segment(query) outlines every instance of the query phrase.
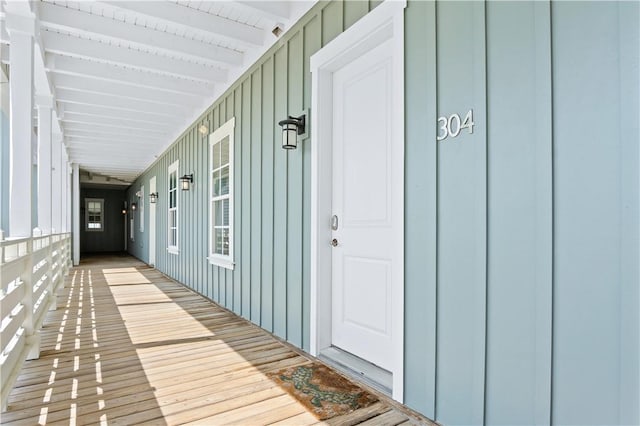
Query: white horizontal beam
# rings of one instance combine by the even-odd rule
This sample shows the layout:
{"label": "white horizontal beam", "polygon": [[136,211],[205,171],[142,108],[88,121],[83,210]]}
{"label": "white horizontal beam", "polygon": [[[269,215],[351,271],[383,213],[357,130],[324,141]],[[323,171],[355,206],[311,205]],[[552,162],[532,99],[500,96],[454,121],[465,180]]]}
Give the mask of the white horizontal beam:
{"label": "white horizontal beam", "polygon": [[290,10],[288,2],[284,1],[261,1],[251,0],[249,1],[236,1],[232,2],[234,7],[237,7],[260,15],[275,22],[288,21],[290,17]]}
{"label": "white horizontal beam", "polygon": [[139,136],[151,139],[151,138],[166,139],[166,133],[159,131],[145,131],[133,129],[120,129],[116,127],[91,124],[77,123],[63,123],[65,134],[69,133],[70,134],[76,132],[89,132],[93,134],[99,134],[106,137],[111,136],[115,137],[126,136],[136,137]]}
{"label": "white horizontal beam", "polygon": [[168,132],[172,130],[171,125],[164,125],[121,119],[95,116],[72,113],[65,113],[63,120],[62,118],[63,123],[69,123],[73,122],[75,123],[98,124],[123,128],[131,129],[150,130],[155,131],[159,130]]}
{"label": "white horizontal beam", "polygon": [[148,151],[156,151],[158,146],[156,142],[143,141],[133,138],[126,139],[122,138],[100,139],[72,136],[66,136],[67,146],[76,146],[76,147],[92,145],[93,146],[111,146],[112,148],[129,147],[133,146],[143,148]]}
{"label": "white horizontal beam", "polygon": [[146,131],[127,130],[110,127],[90,125],[91,124],[70,123],[66,123],[64,127],[65,135],[85,137],[90,136],[102,139],[134,138],[138,140],[151,142],[156,141],[164,141],[167,137],[162,133],[153,133]]}
{"label": "white horizontal beam", "polygon": [[100,16],[69,8],[61,7],[51,3],[39,2],[39,17],[41,26],[49,28],[77,33],[98,35],[154,49],[172,55],[189,56],[196,61],[205,61],[216,64],[240,66],[243,61],[243,54],[233,50],[193,40],[189,40],[179,36]]}
{"label": "white horizontal beam", "polygon": [[142,72],[97,62],[88,61],[76,58],[46,54],[45,67],[51,71],[64,74],[85,76],[108,81],[165,91],[209,97],[214,93],[214,85],[172,77],[167,75],[160,75],[148,72]]}
{"label": "white horizontal beam", "polygon": [[136,112],[134,115],[127,111],[111,108],[106,108],[99,106],[78,104],[72,103],[67,103],[64,107],[64,114],[71,113],[110,118],[116,118],[149,123],[166,124],[170,124],[174,126],[181,126],[183,119],[180,117],[169,117],[165,115],[161,115],[145,112]]}
{"label": "white horizontal beam", "polygon": [[41,36],[44,46],[45,52],[67,55],[91,60],[95,60],[112,65],[118,65],[131,67],[156,73],[197,80],[212,83],[226,81],[228,74],[226,70],[220,69],[141,51],[133,50],[118,46],[61,34],[50,31],[42,31]]}
{"label": "white horizontal beam", "polygon": [[134,112],[150,112],[156,114],[172,117],[187,117],[187,111],[182,107],[171,105],[166,105],[140,100],[135,100],[101,94],[82,92],[65,89],[56,89],[56,98],[59,103],[74,103],[114,108]]}
{"label": "white horizontal beam", "polygon": [[251,46],[263,46],[264,32],[260,29],[201,11],[174,3],[166,2],[120,1],[108,1],[103,3],[144,16],[155,18],[187,29],[194,30],[222,39],[238,42]]}
{"label": "white horizontal beam", "polygon": [[105,94],[127,98],[144,100],[158,103],[178,105],[193,104],[199,104],[204,102],[204,98],[196,95],[170,92],[152,89],[144,87],[123,84],[117,81],[109,81],[80,76],[74,76],[67,74],[54,73],[52,80],[56,88],[69,89],[87,92]]}
{"label": "white horizontal beam", "polygon": [[113,135],[103,132],[96,132],[73,130],[68,130],[65,134],[66,138],[71,141],[75,140],[86,141],[107,142],[111,141],[126,142],[139,143],[146,144],[150,146],[157,146],[158,143],[163,143],[164,139],[157,137],[150,137],[147,135],[138,135],[138,136],[127,133]]}

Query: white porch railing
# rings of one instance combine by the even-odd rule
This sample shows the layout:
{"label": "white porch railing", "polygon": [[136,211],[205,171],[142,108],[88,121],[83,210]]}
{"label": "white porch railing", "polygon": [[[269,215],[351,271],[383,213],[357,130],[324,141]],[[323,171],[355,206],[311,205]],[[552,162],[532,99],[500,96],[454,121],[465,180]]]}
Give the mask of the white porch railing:
{"label": "white porch railing", "polygon": [[64,285],[64,278],[71,265],[71,238],[69,233],[25,238],[0,240],[0,314],[1,318],[0,340],[1,411],[6,411],[8,397],[25,360],[38,358],[40,350],[40,337],[39,332],[48,310],[56,310],[56,291]]}

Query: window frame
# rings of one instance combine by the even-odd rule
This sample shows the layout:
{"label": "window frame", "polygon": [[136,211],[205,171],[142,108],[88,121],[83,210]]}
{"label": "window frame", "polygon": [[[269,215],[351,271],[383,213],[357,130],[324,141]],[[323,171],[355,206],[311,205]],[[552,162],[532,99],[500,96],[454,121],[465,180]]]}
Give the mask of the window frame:
{"label": "window frame", "polygon": [[[104,199],[98,198],[85,198],[85,231],[90,232],[104,232]],[[89,203],[99,202],[100,207],[100,219],[99,223],[101,228],[90,228],[89,225],[90,221],[89,219],[90,215],[89,210]],[[91,221],[91,223],[97,223],[99,222]]]}
{"label": "window frame", "polygon": [[[167,181],[167,213],[168,211],[167,220],[167,251],[172,254],[179,254],[179,247],[178,249],[179,241],[179,204],[179,160],[175,160],[168,168]],[[175,245],[171,244],[171,237],[173,228],[171,225],[171,212],[175,210]],[[171,208],[171,192],[175,190],[175,207]],[[175,173],[175,187],[171,189],[171,175]]]}
{"label": "window frame", "polygon": [[[234,149],[235,116],[230,119],[209,135],[209,142],[208,146],[209,154],[208,174],[209,196],[208,204],[209,212],[209,236],[208,259],[210,264],[233,270],[235,266],[234,259]],[[214,196],[214,187],[213,183],[214,167],[214,149],[217,144],[221,142],[228,137],[229,151],[228,165],[229,169],[228,182],[228,194],[218,196]],[[229,234],[229,246],[228,255],[219,254],[215,252],[215,214],[214,203],[228,198],[229,206],[229,222],[228,226]],[[216,170],[224,168],[222,164]]]}

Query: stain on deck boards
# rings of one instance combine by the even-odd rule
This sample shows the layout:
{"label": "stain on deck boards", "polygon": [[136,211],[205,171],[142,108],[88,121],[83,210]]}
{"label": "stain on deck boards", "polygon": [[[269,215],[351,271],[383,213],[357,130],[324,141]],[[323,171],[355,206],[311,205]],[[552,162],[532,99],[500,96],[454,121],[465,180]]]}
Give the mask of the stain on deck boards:
{"label": "stain on deck boards", "polygon": [[268,378],[266,373],[293,366],[309,363],[309,359],[263,330],[195,293],[135,259],[121,256],[96,256],[84,260],[69,273],[64,290],[58,295],[58,309],[49,313],[42,332],[41,358],[26,362],[9,398],[8,411],[2,414],[2,424],[110,424],[182,424],[305,425],[318,424],[341,425],[364,424],[370,425],[431,424],[383,397],[380,402],[348,414],[320,422],[301,404]]}

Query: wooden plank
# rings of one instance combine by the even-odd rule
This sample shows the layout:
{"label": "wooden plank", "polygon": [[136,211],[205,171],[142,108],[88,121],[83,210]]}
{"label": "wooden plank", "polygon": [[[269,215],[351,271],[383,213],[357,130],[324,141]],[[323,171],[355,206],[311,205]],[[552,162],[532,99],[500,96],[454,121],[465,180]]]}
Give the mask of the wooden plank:
{"label": "wooden plank", "polygon": [[[238,424],[313,424],[318,422],[303,406],[267,377],[266,373],[309,363],[308,359],[264,331],[148,268],[136,267],[148,282],[109,284],[107,268],[83,264],[70,278],[60,297],[62,308],[48,313],[42,333],[42,350],[40,359],[26,361],[8,400],[8,411],[2,414],[3,424],[95,424],[103,422],[110,424],[170,424],[231,422]],[[363,421],[390,409],[378,404],[346,416],[346,422]],[[157,302],[160,289],[168,300]],[[112,292],[122,290],[120,303]],[[135,339],[140,333],[146,338],[141,341]]]}

